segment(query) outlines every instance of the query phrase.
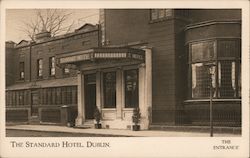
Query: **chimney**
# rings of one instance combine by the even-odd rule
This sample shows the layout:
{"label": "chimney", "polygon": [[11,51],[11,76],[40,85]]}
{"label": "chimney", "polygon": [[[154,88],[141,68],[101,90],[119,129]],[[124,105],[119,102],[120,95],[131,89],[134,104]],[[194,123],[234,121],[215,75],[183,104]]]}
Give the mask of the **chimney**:
{"label": "chimney", "polygon": [[43,28],[41,32],[37,34],[36,35],[36,41],[38,42],[42,42],[51,37],[51,33],[49,32],[44,28]]}
{"label": "chimney", "polygon": [[16,44],[15,42],[11,41],[6,41],[5,44],[6,44],[6,48],[14,48]]}

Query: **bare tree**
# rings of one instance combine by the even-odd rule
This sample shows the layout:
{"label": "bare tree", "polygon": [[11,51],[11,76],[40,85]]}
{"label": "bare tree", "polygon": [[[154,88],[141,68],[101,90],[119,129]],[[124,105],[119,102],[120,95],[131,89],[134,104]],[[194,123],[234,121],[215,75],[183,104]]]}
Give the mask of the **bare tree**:
{"label": "bare tree", "polygon": [[35,35],[38,33],[46,31],[50,32],[52,37],[53,37],[59,34],[66,33],[70,32],[71,31],[74,24],[74,22],[73,20],[70,24],[69,22],[71,13],[69,13],[65,10],[55,9],[37,9],[35,12],[35,18],[34,18],[29,21],[23,21],[23,26],[20,30],[24,32],[32,41],[35,41]]}

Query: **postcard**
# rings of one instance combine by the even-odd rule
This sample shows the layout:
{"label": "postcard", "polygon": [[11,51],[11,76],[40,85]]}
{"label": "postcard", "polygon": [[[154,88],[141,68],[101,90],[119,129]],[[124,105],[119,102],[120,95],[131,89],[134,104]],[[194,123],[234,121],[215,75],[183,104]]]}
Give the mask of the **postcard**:
{"label": "postcard", "polygon": [[33,0],[21,1],[12,0],[8,1],[3,0],[1,4],[1,92],[0,97],[2,105],[1,111],[1,137],[0,153],[1,157],[181,157],[249,157],[249,1],[105,1],[70,1],[66,0],[50,1],[43,0],[37,1]]}

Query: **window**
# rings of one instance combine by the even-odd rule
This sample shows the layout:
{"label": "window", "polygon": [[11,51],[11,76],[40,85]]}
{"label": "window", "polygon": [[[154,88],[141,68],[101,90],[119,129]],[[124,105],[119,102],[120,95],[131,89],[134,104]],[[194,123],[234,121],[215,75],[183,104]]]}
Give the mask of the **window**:
{"label": "window", "polygon": [[[194,63],[196,64],[192,64],[192,98],[202,98],[209,97],[210,95],[210,86],[211,82],[210,77],[209,70],[207,66],[204,65],[206,64],[200,63]],[[217,95],[216,94],[215,87],[215,75],[213,75],[212,78],[213,96]],[[213,67],[214,71],[215,71],[215,66],[214,69]]]}
{"label": "window", "polygon": [[116,106],[116,72],[107,72],[109,73],[104,73],[103,78],[104,78],[103,83],[104,81],[104,108],[115,108]]}
{"label": "window", "polygon": [[[213,97],[220,98],[232,98],[241,97],[241,78],[240,47],[240,42],[236,40],[218,40],[216,41],[210,41],[194,43],[190,44],[189,48],[190,52],[189,55],[190,59],[189,60],[190,64],[191,92],[191,98],[209,98],[210,94],[210,86],[212,82],[212,91]],[[213,62],[214,65],[213,70],[214,74],[212,76],[212,80],[210,80],[209,68],[205,65],[209,62]]]}
{"label": "window", "polygon": [[24,91],[19,91],[18,93],[19,101],[19,105],[24,105]]}
{"label": "window", "polygon": [[125,107],[128,108],[134,108],[139,106],[138,89],[138,71],[137,69],[135,70],[126,70],[125,73]]}
{"label": "window", "polygon": [[43,74],[43,60],[42,59],[38,59],[37,62],[37,72],[38,78],[42,78]]}
{"label": "window", "polygon": [[70,69],[68,68],[63,68],[63,73],[65,74],[69,74],[70,73]]}
{"label": "window", "polygon": [[235,77],[236,79],[235,72],[235,63],[236,65],[235,61],[219,61],[218,64],[218,79],[219,91],[218,96],[221,97],[236,97],[236,86]]}
{"label": "window", "polygon": [[19,72],[20,77],[19,75],[20,79],[20,80],[24,80],[25,75],[24,72],[24,62],[20,62],[19,66],[20,74]]}
{"label": "window", "polygon": [[50,76],[54,76],[55,74],[55,57],[50,57],[49,60]]}
{"label": "window", "polygon": [[172,9],[151,9],[151,20],[155,20],[167,18],[172,16]]}

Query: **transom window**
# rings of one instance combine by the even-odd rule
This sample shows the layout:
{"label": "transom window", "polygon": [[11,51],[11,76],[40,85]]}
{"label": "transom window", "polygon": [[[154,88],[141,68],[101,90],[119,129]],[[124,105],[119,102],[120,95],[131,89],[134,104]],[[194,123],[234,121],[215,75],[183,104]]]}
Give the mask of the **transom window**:
{"label": "transom window", "polygon": [[173,10],[171,9],[151,9],[150,14],[151,12],[151,20],[155,20],[167,18],[172,16],[173,12],[172,14]]}
{"label": "transom window", "polygon": [[104,108],[116,108],[116,72],[108,72],[103,74],[103,79],[104,95]]}
{"label": "transom window", "polygon": [[125,78],[125,107],[128,108],[133,108],[138,107],[139,102],[138,99],[139,101],[138,94],[138,70],[136,69],[132,69],[134,70],[126,70],[124,74]]}
{"label": "transom window", "polygon": [[[241,77],[240,46],[240,41],[236,40],[219,40],[215,41],[208,41],[189,44],[189,48],[190,52],[189,54],[190,60],[189,59],[190,65],[191,89],[191,93],[190,98],[209,98],[210,94],[210,85],[212,81],[212,91],[213,97],[218,98],[232,98],[241,97]],[[205,65],[209,62],[211,62],[215,65],[213,68],[214,73],[212,76],[212,80],[210,80],[209,68]]]}

